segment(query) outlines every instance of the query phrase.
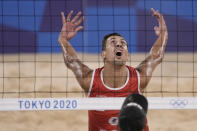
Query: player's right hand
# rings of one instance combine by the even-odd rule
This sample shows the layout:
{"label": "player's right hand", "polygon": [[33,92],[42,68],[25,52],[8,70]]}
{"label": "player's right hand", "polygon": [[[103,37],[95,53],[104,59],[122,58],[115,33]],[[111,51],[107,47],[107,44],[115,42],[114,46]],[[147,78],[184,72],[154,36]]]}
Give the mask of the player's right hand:
{"label": "player's right hand", "polygon": [[77,14],[71,21],[71,17],[73,13],[73,11],[70,11],[70,12],[67,17],[66,19],[64,13],[65,12],[61,12],[62,20],[62,24],[63,24],[61,32],[59,36],[58,42],[59,41],[64,40],[68,41],[72,39],[77,33],[79,31],[84,28],[82,27],[84,26],[79,26],[84,19],[84,16],[81,16],[82,12],[81,11],[77,13]]}

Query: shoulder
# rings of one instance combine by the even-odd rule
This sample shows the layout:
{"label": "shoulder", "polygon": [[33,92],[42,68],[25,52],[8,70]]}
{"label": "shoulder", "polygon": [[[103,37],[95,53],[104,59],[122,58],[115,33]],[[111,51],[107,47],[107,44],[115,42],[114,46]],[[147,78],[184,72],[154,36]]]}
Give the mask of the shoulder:
{"label": "shoulder", "polygon": [[130,70],[134,70],[137,69],[131,66],[127,66],[129,65],[125,66]]}
{"label": "shoulder", "polygon": [[127,66],[128,70],[129,70],[130,74],[134,74],[138,75],[139,71],[137,68],[131,66]]}
{"label": "shoulder", "polygon": [[92,76],[93,74],[95,78],[96,77],[100,76],[102,71],[104,67],[100,67],[102,68],[97,68],[94,70],[93,71]]}
{"label": "shoulder", "polygon": [[85,74],[83,82],[84,83],[83,87],[87,93],[90,89],[88,88],[91,88],[92,84],[94,83],[95,79],[100,78],[97,76],[100,76],[100,72],[102,71],[103,67],[102,68],[98,68],[90,71]]}

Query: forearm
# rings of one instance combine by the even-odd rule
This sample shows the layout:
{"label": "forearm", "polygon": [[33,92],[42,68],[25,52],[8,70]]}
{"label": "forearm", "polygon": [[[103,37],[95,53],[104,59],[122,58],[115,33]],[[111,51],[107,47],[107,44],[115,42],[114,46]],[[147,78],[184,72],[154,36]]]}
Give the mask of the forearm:
{"label": "forearm", "polygon": [[158,37],[156,41],[151,49],[149,54],[152,58],[152,59],[156,61],[161,62],[164,56],[165,49],[167,44],[168,38],[168,34],[167,30],[164,30]]}
{"label": "forearm", "polygon": [[73,70],[77,70],[78,67],[79,69],[79,60],[75,51],[72,46],[71,46],[69,41],[65,40],[61,40],[59,39],[58,41],[62,49],[64,61],[66,66],[72,70],[75,71]]}
{"label": "forearm", "polygon": [[64,57],[68,57],[67,56],[74,58],[72,59],[78,59],[77,54],[74,49],[71,45],[69,41],[62,39],[64,40],[58,40],[59,43],[62,49],[62,50]]}
{"label": "forearm", "polygon": [[153,17],[154,15],[157,19],[159,24],[159,26],[154,26],[155,33],[158,37],[154,44],[153,45],[148,56],[146,57],[144,61],[140,63],[138,67],[136,68],[139,72],[141,77],[140,81],[141,83],[140,89],[142,90],[146,87],[150,80],[152,76],[153,71],[154,71],[157,66],[157,65],[161,63],[164,57],[165,49],[167,44],[168,38],[168,34],[167,27],[165,23],[164,16],[157,11],[155,11],[152,7],[151,9],[153,13]]}
{"label": "forearm", "polygon": [[161,63],[163,59],[166,46],[168,38],[167,31],[165,32],[161,32],[164,33],[160,35],[156,41],[151,49],[150,53],[149,54],[144,61],[141,62],[137,68],[137,69],[140,73],[141,77],[141,90],[145,90],[144,89],[147,85],[151,79],[153,71],[154,71],[157,66],[157,65]]}
{"label": "forearm", "polygon": [[91,71],[88,67],[81,62],[78,57],[77,54],[72,46],[71,46],[69,41],[65,40],[61,41],[60,40],[58,41],[60,44],[62,49],[64,60],[65,63],[67,67],[73,71],[77,78],[78,77],[85,77],[87,72]]}
{"label": "forearm", "polygon": [[152,76],[153,71],[154,71],[157,66],[157,65],[161,63],[163,59],[166,46],[168,39],[168,35],[167,30],[165,31],[163,31],[158,37],[156,41],[151,49],[149,54],[145,59],[145,60],[140,63],[137,68],[138,71],[140,72],[142,80],[141,88],[144,89],[150,80]]}
{"label": "forearm", "polygon": [[65,51],[64,47],[62,50],[64,50],[63,53],[65,65],[70,69],[71,69],[74,74],[75,75],[77,80],[82,88],[87,92],[89,89],[89,85],[91,77],[88,76],[91,74],[92,70],[87,66],[80,61],[77,57],[75,58],[69,55],[69,53],[65,52]]}

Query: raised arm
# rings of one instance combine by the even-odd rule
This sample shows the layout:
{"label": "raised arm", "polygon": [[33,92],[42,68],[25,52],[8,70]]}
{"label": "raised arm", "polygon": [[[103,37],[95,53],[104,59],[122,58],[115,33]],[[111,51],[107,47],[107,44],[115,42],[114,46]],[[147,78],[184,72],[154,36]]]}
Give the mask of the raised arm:
{"label": "raised arm", "polygon": [[143,92],[145,88],[149,82],[152,76],[152,74],[155,69],[157,65],[161,63],[164,57],[165,50],[168,39],[168,33],[164,18],[162,17],[164,16],[157,11],[155,11],[152,7],[151,9],[153,16],[155,16],[159,24],[159,27],[157,26],[154,27],[155,33],[158,37],[156,41],[152,47],[149,53],[149,54],[144,61],[141,62],[136,69],[139,71],[141,78],[140,83],[140,90]]}
{"label": "raised arm", "polygon": [[82,27],[84,26],[79,26],[82,21],[83,21],[84,17],[81,17],[82,12],[78,12],[76,16],[71,20],[71,17],[73,13],[73,11],[71,11],[68,15],[66,19],[65,16],[63,12],[61,12],[62,20],[62,29],[59,36],[58,41],[62,49],[65,65],[70,69],[72,70],[76,77],[76,78],[80,85],[85,91],[86,92],[88,92],[90,83],[91,81],[92,70],[87,66],[82,63],[79,59],[74,49],[71,45],[69,41],[70,40],[77,34],[77,32],[84,28]]}

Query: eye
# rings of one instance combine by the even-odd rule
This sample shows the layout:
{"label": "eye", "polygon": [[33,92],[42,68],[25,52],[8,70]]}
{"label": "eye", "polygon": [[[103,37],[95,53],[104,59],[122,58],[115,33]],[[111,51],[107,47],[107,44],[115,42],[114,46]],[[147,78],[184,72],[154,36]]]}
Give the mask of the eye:
{"label": "eye", "polygon": [[110,42],[113,44],[117,43],[113,40],[113,41]]}
{"label": "eye", "polygon": [[122,46],[127,46],[127,43],[123,41],[121,42]]}
{"label": "eye", "polygon": [[116,45],[116,41],[114,40],[112,40],[111,43],[112,46],[115,46]]}

